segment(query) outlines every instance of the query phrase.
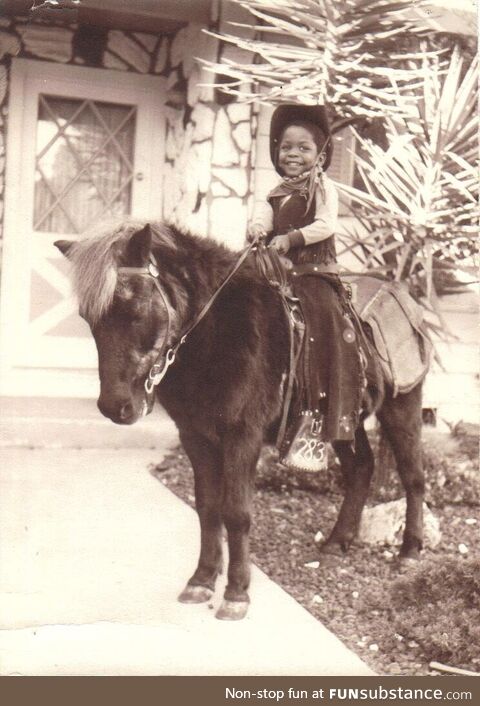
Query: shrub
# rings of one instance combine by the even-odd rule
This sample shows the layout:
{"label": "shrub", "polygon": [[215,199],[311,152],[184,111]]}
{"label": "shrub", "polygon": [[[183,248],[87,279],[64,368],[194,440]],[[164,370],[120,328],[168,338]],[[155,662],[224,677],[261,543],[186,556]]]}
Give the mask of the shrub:
{"label": "shrub", "polygon": [[480,663],[480,559],[455,559],[451,558],[424,564],[410,575],[394,581],[390,588],[390,606],[394,629],[398,634],[419,644],[428,660],[437,660],[450,663],[455,666],[472,666],[477,668]]}
{"label": "shrub", "polygon": [[[422,454],[426,485],[426,500],[432,507],[442,507],[447,504],[460,504],[476,506],[480,504],[480,476],[477,455],[468,453],[463,443],[458,437],[433,430],[424,427],[422,439]],[[373,433],[370,437],[377,459],[379,455],[381,459],[377,466],[373,482],[373,490],[369,497],[377,502],[383,502],[396,499],[405,495],[395,467],[393,456],[380,439],[378,433]]]}
{"label": "shrub", "polygon": [[[426,488],[427,498],[432,505],[440,507],[446,504],[480,505],[480,475],[478,467],[478,460],[470,458],[462,449],[456,438],[438,434],[431,440],[426,436],[424,443],[423,461],[426,480]],[[445,439],[441,442],[442,435]]]}

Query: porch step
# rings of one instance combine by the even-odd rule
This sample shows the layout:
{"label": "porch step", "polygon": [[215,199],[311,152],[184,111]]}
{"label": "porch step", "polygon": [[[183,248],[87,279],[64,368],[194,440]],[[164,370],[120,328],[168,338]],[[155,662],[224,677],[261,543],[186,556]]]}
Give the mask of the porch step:
{"label": "porch step", "polygon": [[164,447],[164,438],[176,438],[175,426],[163,410],[157,405],[150,415],[131,426],[116,425],[101,415],[96,406],[96,401],[91,399],[1,397],[0,402],[0,447],[48,448],[87,448],[135,448],[154,449]]}

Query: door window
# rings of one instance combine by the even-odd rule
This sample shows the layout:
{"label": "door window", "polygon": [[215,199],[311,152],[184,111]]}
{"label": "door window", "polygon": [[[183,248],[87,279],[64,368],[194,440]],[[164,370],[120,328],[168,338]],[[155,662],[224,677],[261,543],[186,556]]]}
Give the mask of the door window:
{"label": "door window", "polygon": [[36,141],[35,180],[33,230],[54,233],[79,233],[95,222],[105,217],[117,217],[129,214],[131,209],[131,194],[134,171],[134,143],[136,116],[136,107],[91,100],[81,100],[41,94],[38,99],[38,115]]}

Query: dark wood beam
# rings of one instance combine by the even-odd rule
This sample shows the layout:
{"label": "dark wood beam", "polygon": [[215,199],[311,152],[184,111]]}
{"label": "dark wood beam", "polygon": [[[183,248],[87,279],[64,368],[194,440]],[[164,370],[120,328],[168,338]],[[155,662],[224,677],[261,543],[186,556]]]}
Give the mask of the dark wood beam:
{"label": "dark wood beam", "polygon": [[[78,6],[77,17],[79,23],[96,25],[103,27],[164,34],[173,33],[190,21],[208,23],[210,12],[210,0],[139,0],[133,4],[130,0],[85,0]],[[0,15],[30,17],[30,9],[32,5],[32,0],[2,0],[0,4]],[[48,10],[48,21],[56,21],[56,9]]]}

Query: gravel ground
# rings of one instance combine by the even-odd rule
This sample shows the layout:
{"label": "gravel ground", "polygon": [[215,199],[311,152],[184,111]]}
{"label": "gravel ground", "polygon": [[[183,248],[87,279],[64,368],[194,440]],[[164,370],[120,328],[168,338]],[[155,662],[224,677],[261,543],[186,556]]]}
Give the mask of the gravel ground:
{"label": "gravel ground", "polygon": [[[317,474],[292,474],[278,465],[270,451],[266,450],[259,464],[251,534],[251,560],[333,632],[380,675],[419,675],[438,674],[427,666],[432,658],[412,639],[395,633],[387,606],[382,609],[382,591],[388,592],[391,582],[413,568],[402,566],[397,560],[395,547],[354,546],[343,557],[320,557],[319,546],[334,524],[342,498],[334,465],[322,478]],[[442,543],[434,550],[424,550],[423,557],[427,559],[478,555],[477,538],[480,521],[479,508],[471,505],[445,505],[434,510],[441,523]],[[152,470],[154,475],[187,503],[194,506],[193,476],[190,464],[180,447]],[[480,664],[461,665],[479,671]],[[374,595],[376,609],[371,608]]]}

